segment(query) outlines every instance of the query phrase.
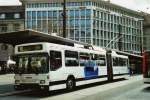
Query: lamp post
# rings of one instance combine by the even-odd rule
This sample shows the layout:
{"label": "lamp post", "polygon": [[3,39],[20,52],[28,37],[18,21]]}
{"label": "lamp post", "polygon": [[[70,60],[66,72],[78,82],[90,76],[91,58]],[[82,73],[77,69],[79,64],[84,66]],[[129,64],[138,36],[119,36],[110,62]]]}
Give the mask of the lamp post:
{"label": "lamp post", "polygon": [[66,0],[63,0],[63,15],[62,13],[63,19],[63,37],[66,38]]}

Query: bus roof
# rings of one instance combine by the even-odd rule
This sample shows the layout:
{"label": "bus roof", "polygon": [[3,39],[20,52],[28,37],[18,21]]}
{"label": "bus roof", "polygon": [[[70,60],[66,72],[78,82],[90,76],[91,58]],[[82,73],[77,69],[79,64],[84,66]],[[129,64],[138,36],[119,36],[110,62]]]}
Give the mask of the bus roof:
{"label": "bus roof", "polygon": [[[99,48],[97,46],[97,50],[94,46],[92,49],[87,49],[79,46],[79,47],[74,46],[70,46],[57,44],[46,42],[38,42],[36,43],[30,43],[20,44],[15,46],[15,54],[26,53],[31,53],[35,52],[33,53],[38,52],[49,52],[50,49],[55,49],[53,48],[57,49],[55,48],[62,50],[62,49],[67,50],[69,50],[76,51],[76,50],[85,52],[94,53],[99,53],[103,55],[105,55],[106,51],[105,49]],[[42,49],[39,49],[39,48],[35,50],[36,47],[34,46],[39,46],[37,47],[41,46],[42,45],[42,47],[41,47]],[[31,47],[32,45],[32,49],[34,51],[30,51],[31,49],[28,49],[28,45],[29,46]],[[19,50],[23,50],[23,46],[24,48],[25,46],[25,51],[17,51]],[[22,49],[18,49],[21,47]]]}

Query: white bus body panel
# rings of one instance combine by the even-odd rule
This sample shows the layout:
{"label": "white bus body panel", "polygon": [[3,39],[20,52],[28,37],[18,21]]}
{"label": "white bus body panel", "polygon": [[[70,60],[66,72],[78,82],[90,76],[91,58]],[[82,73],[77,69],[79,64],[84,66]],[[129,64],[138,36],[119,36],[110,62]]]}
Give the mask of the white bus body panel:
{"label": "white bus body panel", "polygon": [[[44,74],[20,74],[22,75],[18,74],[15,74],[15,78],[14,76],[15,80],[19,80],[19,83],[15,85],[24,84],[33,84],[31,83],[35,84],[44,85],[49,85],[49,79],[46,78],[50,75]],[[44,84],[40,84],[41,79],[42,80],[45,80],[45,83]]]}
{"label": "white bus body panel", "polygon": [[150,84],[150,78],[144,78],[143,81],[145,83]]}

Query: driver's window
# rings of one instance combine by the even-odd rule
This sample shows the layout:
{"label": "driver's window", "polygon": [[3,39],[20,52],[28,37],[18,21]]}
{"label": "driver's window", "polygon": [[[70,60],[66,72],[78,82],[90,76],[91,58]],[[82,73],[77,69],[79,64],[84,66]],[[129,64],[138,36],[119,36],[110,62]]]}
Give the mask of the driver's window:
{"label": "driver's window", "polygon": [[62,59],[61,52],[57,51],[50,51],[50,68],[53,72],[54,71],[60,68],[61,66],[62,68]]}

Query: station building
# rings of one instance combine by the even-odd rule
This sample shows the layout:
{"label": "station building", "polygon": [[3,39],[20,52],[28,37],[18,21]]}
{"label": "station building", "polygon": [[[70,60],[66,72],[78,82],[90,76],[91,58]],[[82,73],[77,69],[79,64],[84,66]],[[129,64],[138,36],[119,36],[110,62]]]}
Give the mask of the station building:
{"label": "station building", "polygon": [[[25,22],[24,17],[25,19],[24,12],[24,7],[20,6],[0,6],[0,34],[5,33],[11,32],[24,30],[24,23],[25,25],[24,20]],[[9,56],[13,54],[13,47],[11,45],[0,43],[0,66],[2,66],[9,58]]]}

